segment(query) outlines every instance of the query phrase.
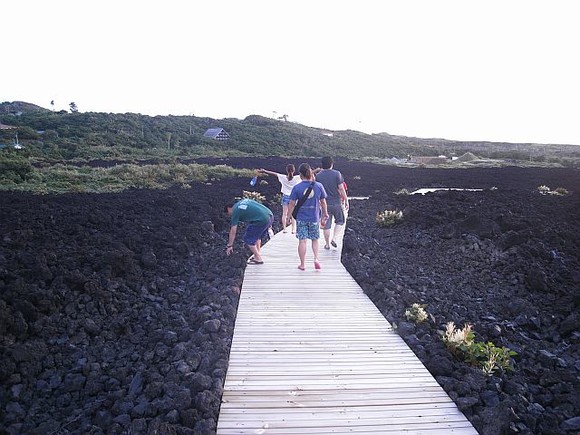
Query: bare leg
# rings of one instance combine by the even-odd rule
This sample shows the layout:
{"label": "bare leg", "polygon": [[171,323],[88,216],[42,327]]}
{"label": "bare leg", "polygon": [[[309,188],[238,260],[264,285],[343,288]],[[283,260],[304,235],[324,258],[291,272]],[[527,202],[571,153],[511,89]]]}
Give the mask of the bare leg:
{"label": "bare leg", "polygon": [[286,229],[288,221],[288,205],[283,205],[282,208],[282,221],[283,233],[287,233]]}
{"label": "bare leg", "polygon": [[331,230],[329,229],[324,229],[323,231],[325,242],[325,249],[329,249],[330,245],[330,236]]}
{"label": "bare leg", "polygon": [[312,250],[314,258],[314,263],[315,269],[321,269],[321,267],[318,256],[319,252],[319,241],[318,239],[314,239],[313,241],[312,239]]}
{"label": "bare leg", "polygon": [[299,268],[302,270],[306,269],[305,268],[305,261],[307,244],[307,240],[305,239],[301,239],[300,241],[299,239],[298,250],[299,257],[300,259],[300,263]]}
{"label": "bare leg", "polygon": [[256,245],[247,245],[250,250],[252,253],[255,260],[259,262],[263,261],[262,256],[261,258],[260,251],[261,242],[259,239],[258,242],[257,241]]}
{"label": "bare leg", "polygon": [[318,239],[314,239],[313,241],[312,239],[312,249],[313,255],[315,260],[318,260],[319,256],[319,241]]}
{"label": "bare leg", "polygon": [[296,220],[293,218],[291,218],[292,232],[293,234],[296,233]]}
{"label": "bare leg", "polygon": [[344,229],[344,225],[335,225],[334,232],[332,240],[334,241],[339,240],[342,235]]}

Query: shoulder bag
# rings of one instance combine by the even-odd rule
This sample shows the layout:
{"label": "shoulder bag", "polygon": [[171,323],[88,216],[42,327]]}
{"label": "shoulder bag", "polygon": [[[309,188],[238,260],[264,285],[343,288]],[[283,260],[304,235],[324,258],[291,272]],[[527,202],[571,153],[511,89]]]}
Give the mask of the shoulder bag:
{"label": "shoulder bag", "polygon": [[315,182],[311,182],[311,183],[304,193],[302,197],[300,198],[295,206],[292,213],[292,217],[295,219],[297,218],[297,214],[300,208],[309,196],[314,186]]}

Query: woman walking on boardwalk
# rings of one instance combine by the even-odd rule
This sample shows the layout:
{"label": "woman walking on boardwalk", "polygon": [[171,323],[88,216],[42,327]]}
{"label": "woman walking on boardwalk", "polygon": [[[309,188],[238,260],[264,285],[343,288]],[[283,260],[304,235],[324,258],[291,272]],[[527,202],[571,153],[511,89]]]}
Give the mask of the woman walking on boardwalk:
{"label": "woman walking on boardwalk", "polygon": [[264,169],[259,169],[259,172],[276,176],[281,185],[281,189],[282,197],[281,201],[282,209],[282,223],[283,233],[287,233],[286,227],[291,224],[292,233],[294,234],[296,230],[296,222],[288,212],[288,206],[290,199],[290,195],[293,187],[301,182],[300,175],[294,175],[295,167],[292,163],[286,166],[286,174],[282,174]]}

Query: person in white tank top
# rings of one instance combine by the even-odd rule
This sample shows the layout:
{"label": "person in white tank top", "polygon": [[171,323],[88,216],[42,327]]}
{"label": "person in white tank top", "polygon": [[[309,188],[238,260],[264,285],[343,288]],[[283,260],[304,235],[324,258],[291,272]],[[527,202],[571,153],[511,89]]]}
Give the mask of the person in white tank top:
{"label": "person in white tank top", "polygon": [[286,174],[282,174],[264,169],[259,169],[259,172],[276,176],[281,185],[281,189],[282,197],[281,201],[282,209],[282,221],[283,233],[287,233],[286,227],[291,225],[292,232],[294,235],[296,228],[296,222],[292,217],[288,215],[288,205],[290,201],[290,194],[293,187],[301,182],[300,175],[294,175],[295,169],[293,163],[286,166]]}

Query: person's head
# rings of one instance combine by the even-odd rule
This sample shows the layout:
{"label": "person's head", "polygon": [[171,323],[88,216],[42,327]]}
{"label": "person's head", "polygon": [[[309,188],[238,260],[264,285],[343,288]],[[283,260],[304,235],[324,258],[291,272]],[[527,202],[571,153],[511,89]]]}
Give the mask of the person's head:
{"label": "person's head", "polygon": [[288,164],[286,168],[288,180],[291,180],[294,174],[295,170],[295,166],[292,164]]}
{"label": "person's head", "polygon": [[224,206],[224,212],[231,216],[233,207],[235,202],[231,201]]}
{"label": "person's head", "polygon": [[309,164],[307,163],[302,163],[299,167],[299,173],[302,179],[305,180],[310,180],[312,177],[312,170]]}
{"label": "person's head", "polygon": [[330,156],[326,156],[322,158],[321,163],[323,169],[331,169],[333,165],[334,162],[332,157]]}

